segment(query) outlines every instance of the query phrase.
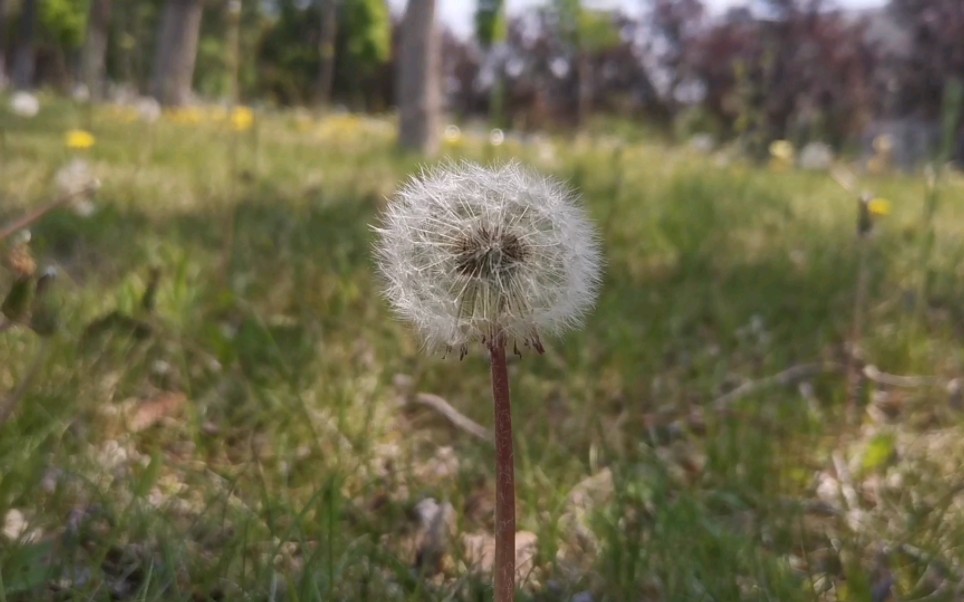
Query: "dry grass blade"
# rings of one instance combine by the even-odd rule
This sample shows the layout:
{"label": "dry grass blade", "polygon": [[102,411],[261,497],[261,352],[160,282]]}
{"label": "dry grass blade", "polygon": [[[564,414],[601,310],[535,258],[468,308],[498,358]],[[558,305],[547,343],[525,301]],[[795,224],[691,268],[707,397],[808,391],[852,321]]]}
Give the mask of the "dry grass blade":
{"label": "dry grass blade", "polygon": [[456,427],[481,440],[491,444],[493,441],[492,435],[487,429],[461,413],[449,404],[446,400],[439,396],[427,393],[417,393],[413,399],[414,402],[432,409],[440,414]]}
{"label": "dry grass blade", "polygon": [[793,366],[774,375],[757,380],[747,382],[737,387],[731,391],[716,398],[712,403],[713,408],[719,411],[726,411],[731,404],[740,399],[764,389],[774,386],[785,386],[802,379],[829,372],[838,372],[842,367],[835,363],[809,363]]}

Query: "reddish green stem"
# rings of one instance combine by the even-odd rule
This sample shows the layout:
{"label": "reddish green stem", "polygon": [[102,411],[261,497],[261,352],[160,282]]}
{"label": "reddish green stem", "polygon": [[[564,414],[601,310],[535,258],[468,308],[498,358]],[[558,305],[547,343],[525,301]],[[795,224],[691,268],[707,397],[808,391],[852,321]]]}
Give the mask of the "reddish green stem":
{"label": "reddish green stem", "polygon": [[496,479],[495,554],[494,571],[495,587],[495,602],[513,602],[515,594],[515,506],[514,461],[510,394],[504,337],[494,337],[490,345],[492,386],[495,411]]}

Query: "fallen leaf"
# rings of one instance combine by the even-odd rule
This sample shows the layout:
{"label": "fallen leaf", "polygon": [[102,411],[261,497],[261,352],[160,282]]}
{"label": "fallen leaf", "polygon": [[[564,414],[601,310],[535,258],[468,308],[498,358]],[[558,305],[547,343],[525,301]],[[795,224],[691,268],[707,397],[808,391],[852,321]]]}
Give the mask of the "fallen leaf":
{"label": "fallen leaf", "polygon": [[188,399],[183,393],[175,392],[164,392],[151,399],[138,403],[129,416],[127,423],[130,432],[140,432],[153,426],[165,418],[170,417],[179,412]]}

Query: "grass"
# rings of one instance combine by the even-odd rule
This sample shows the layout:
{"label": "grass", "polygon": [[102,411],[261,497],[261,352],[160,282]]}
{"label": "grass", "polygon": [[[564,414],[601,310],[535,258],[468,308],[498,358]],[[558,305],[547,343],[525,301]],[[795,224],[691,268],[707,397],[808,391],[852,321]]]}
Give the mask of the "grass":
{"label": "grass", "polygon": [[[32,228],[31,250],[41,265],[57,265],[61,331],[47,342],[20,326],[0,334],[0,392],[14,391],[39,356],[40,369],[11,420],[0,427],[0,600],[482,600],[490,596],[489,580],[466,544],[492,534],[493,449],[418,404],[406,403],[413,392],[437,393],[478,424],[492,424],[486,361],[481,349],[462,361],[424,356],[408,326],[397,322],[379,296],[370,258],[371,224],[390,192],[419,165],[416,158],[395,154],[390,120],[340,115],[320,121],[292,114],[260,115],[254,130],[236,133],[220,122],[143,124],[118,111],[50,101],[37,119],[26,121],[1,112],[0,224],[54,198],[53,173],[72,156],[62,145],[66,129],[86,126],[98,140],[84,155],[103,182],[93,217],[57,211]],[[895,204],[870,244],[864,355],[885,373],[935,377],[931,384],[901,389],[871,383],[859,422],[847,421],[842,365],[856,278],[856,203],[825,174],[771,170],[667,147],[658,141],[623,143],[607,138],[515,140],[493,149],[469,134],[447,146],[449,156],[486,160],[517,157],[578,186],[603,232],[608,272],[599,304],[583,331],[512,364],[520,528],[537,535],[534,562],[520,589],[520,600],[880,600],[889,587],[900,600],[958,600],[964,593],[964,449],[960,402],[944,388],[964,371],[964,212],[960,174],[945,177],[934,223],[924,223],[926,192],[923,176],[867,176],[864,184]],[[787,385],[761,386],[723,408],[712,401],[739,386],[812,361],[828,368]],[[436,541],[419,528],[419,504],[428,498],[451,505],[449,537]],[[91,336],[91,324],[115,311],[148,327],[139,337],[117,324]],[[154,311],[140,308],[152,267],[161,270]],[[14,278],[4,270],[0,282],[4,295]]]}

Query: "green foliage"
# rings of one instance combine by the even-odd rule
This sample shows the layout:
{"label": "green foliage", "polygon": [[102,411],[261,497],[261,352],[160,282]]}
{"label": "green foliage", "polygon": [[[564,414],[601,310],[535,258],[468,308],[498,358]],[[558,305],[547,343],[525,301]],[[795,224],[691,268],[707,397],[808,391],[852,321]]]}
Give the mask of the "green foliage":
{"label": "green foliage", "polygon": [[558,24],[559,34],[571,44],[577,47],[580,51],[592,53],[603,51],[617,45],[620,41],[620,36],[613,19],[613,13],[609,11],[591,9],[584,7],[581,0],[554,0],[553,5],[554,13]]}
{"label": "green foliage", "polygon": [[614,23],[612,13],[608,12],[583,9],[579,12],[578,26],[580,45],[583,50],[589,52],[600,52],[616,46],[620,41],[619,33]]}
{"label": "green foliage", "polygon": [[391,20],[387,3],[383,0],[345,0],[343,23],[340,30],[346,32],[348,39],[346,46],[352,64],[365,71],[369,72],[382,63],[388,61],[391,51]]}
{"label": "green foliage", "polygon": [[75,49],[81,47],[85,39],[89,6],[89,0],[42,0],[38,1],[40,8],[40,21],[42,28],[53,40],[58,45],[70,49]]}
{"label": "green foliage", "polygon": [[483,48],[488,48],[505,40],[507,33],[507,23],[504,5],[504,0],[478,0],[475,15],[475,25],[476,37]]}

